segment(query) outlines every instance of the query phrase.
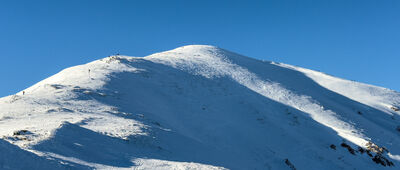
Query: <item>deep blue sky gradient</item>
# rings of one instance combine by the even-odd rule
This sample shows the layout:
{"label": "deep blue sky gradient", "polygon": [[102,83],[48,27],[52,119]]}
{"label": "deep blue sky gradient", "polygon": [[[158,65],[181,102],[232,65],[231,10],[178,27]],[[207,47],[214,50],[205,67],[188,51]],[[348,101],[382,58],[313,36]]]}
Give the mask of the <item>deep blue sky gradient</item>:
{"label": "deep blue sky gradient", "polygon": [[381,86],[400,91],[400,0],[378,0],[374,1],[362,0],[303,0],[245,1],[203,0],[199,1],[137,0],[67,0],[61,1],[45,0],[2,0],[0,4],[0,96],[9,95],[21,90],[68,67],[85,63],[117,53],[134,56],[143,56],[189,44],[204,44],[213,45],[254,58],[286,63],[321,71],[335,76]]}

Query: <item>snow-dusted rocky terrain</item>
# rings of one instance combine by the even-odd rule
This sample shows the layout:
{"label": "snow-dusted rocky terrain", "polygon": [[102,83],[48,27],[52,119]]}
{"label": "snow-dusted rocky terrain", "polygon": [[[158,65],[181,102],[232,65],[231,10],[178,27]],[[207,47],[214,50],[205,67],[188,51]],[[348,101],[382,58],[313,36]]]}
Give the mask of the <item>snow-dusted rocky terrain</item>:
{"label": "snow-dusted rocky terrain", "polygon": [[400,163],[400,93],[387,89],[338,78],[319,72],[285,64],[257,60],[236,54],[216,47],[199,45],[190,45],[144,57],[112,56],[86,64],[68,68],[14,95],[0,98],[0,169],[204,169],[296,169],[301,170],[320,169],[399,169]]}

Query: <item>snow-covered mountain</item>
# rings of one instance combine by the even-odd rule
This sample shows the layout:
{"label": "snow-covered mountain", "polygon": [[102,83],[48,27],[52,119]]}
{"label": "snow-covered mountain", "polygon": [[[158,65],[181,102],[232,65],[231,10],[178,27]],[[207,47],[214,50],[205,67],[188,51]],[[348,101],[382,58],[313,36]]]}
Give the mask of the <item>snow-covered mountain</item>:
{"label": "snow-covered mountain", "polygon": [[319,72],[284,64],[257,60],[236,54],[213,46],[190,45],[144,57],[112,56],[86,64],[68,68],[14,95],[0,98],[0,169],[141,169],[296,169],[300,170],[321,169],[396,169],[400,167],[400,93],[383,88],[338,78]]}

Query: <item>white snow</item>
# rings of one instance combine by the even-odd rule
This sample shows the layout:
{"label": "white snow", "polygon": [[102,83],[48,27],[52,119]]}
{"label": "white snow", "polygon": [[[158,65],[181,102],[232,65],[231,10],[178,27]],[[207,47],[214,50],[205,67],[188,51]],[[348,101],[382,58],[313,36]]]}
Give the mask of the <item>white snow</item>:
{"label": "white snow", "polygon": [[[360,147],[365,148],[368,141],[387,148],[389,152],[383,154],[397,165],[400,161],[399,131],[395,128],[400,125],[400,114],[391,108],[400,106],[400,93],[383,88],[341,79],[318,72],[285,64],[261,61],[242,56],[213,46],[190,45],[144,57],[112,56],[86,64],[68,68],[24,90],[14,95],[0,98],[0,169],[25,169],[17,162],[22,155],[26,164],[41,169],[186,169],[289,169],[286,159],[298,169],[376,169],[384,167],[373,162],[369,156],[358,152],[353,156],[346,148],[339,146],[344,142],[355,148]],[[329,148],[333,144],[337,149]]]}
{"label": "white snow", "polygon": [[389,89],[384,88],[366,84],[347,80],[338,78],[319,72],[286,64],[280,63],[276,65],[296,70],[302,72],[322,86],[326,88],[349,98],[362,103],[373,107],[387,113],[392,114],[399,114],[399,112],[394,112],[391,107],[400,105],[400,93]]}

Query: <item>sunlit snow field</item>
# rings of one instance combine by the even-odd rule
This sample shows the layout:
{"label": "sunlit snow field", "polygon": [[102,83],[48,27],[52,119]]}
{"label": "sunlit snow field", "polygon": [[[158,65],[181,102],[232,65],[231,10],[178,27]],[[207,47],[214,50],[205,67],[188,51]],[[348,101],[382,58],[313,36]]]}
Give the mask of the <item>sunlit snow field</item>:
{"label": "sunlit snow field", "polygon": [[[14,95],[0,98],[0,169],[133,169],[271,169],[366,169],[397,168],[400,162],[400,111],[400,93],[384,88],[341,79],[319,72],[285,64],[253,59],[212,46],[190,45],[144,57],[112,56],[86,64],[68,68]],[[384,163],[372,160],[378,156]],[[381,153],[378,148],[385,148]]]}

